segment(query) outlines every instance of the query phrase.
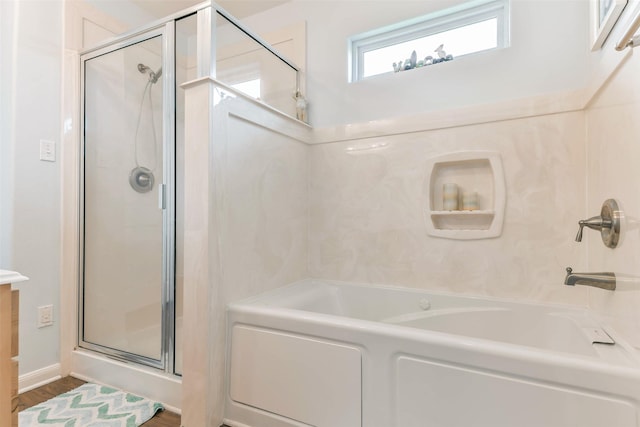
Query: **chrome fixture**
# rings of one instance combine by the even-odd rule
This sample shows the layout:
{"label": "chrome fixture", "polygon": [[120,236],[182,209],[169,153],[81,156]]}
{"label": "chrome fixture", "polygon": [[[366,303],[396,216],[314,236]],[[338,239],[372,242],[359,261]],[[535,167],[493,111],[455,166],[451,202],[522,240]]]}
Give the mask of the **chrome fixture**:
{"label": "chrome fixture", "polygon": [[588,219],[579,221],[579,230],[575,240],[577,243],[582,241],[583,228],[586,227],[596,230],[600,230],[603,243],[610,248],[615,248],[619,242],[620,234],[621,212],[616,201],[613,199],[608,199],[603,203],[600,216],[596,216]]}
{"label": "chrome fixture", "polygon": [[162,74],[162,67],[161,67],[156,71],[155,72],[149,67],[141,63],[140,62],[137,66],[138,71],[143,74],[148,73],[149,75],[149,80],[151,84],[155,84],[161,76]]}
{"label": "chrome fixture", "polygon": [[144,193],[149,192],[153,188],[154,182],[154,176],[151,170],[145,167],[141,166],[136,166],[131,172],[129,178],[129,182],[131,186],[136,192],[140,193]]}
{"label": "chrome fixture", "polygon": [[585,273],[573,273],[571,266],[566,268],[567,273],[564,284],[570,286],[581,285],[590,286],[612,291],[616,289],[616,278],[615,273],[611,272]]}
{"label": "chrome fixture", "polygon": [[[156,83],[162,74],[162,67],[155,72],[149,67],[141,63],[137,65],[138,71],[143,74],[149,73],[149,78],[145,86],[141,100],[136,127],[134,139],[134,155],[136,166],[131,170],[129,178],[129,183],[134,190],[139,193],[145,193],[151,191],[155,181],[153,172],[157,166],[157,138],[154,117],[154,110],[152,96],[151,86]],[[148,94],[149,111],[153,142],[153,166],[151,169],[141,165],[138,158],[138,133],[139,133],[145,98]]]}

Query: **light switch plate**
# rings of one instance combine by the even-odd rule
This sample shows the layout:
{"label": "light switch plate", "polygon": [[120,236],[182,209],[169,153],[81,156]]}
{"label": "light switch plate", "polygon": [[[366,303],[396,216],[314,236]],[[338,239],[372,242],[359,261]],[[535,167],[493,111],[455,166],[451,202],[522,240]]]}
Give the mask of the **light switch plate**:
{"label": "light switch plate", "polygon": [[56,147],[54,141],[46,140],[40,140],[40,160],[44,161],[48,161],[55,162],[56,160]]}

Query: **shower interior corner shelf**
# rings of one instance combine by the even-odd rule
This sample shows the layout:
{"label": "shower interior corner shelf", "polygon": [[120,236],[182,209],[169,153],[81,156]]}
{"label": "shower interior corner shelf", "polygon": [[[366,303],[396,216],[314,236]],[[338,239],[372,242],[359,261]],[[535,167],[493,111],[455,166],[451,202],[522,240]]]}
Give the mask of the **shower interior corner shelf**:
{"label": "shower interior corner shelf", "polygon": [[[480,239],[498,237],[502,231],[506,193],[501,158],[499,153],[488,151],[461,151],[447,154],[429,159],[427,167],[426,195],[427,205],[426,225],[428,234],[437,237],[461,240]],[[443,210],[443,199],[442,188],[444,183],[456,183],[461,190],[477,191],[480,201],[480,209],[471,211],[459,210]]]}
{"label": "shower interior corner shelf", "polygon": [[491,210],[485,210],[463,211],[457,210],[455,211],[431,211],[431,216],[453,216],[451,217],[460,216],[488,216],[492,217],[495,215],[495,211]]}

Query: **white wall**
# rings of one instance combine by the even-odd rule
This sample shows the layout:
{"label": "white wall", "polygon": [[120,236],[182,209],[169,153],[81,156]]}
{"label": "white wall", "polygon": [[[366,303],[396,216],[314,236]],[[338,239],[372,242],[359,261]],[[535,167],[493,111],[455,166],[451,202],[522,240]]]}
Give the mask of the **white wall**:
{"label": "white wall", "polygon": [[[58,307],[60,287],[60,163],[43,162],[39,160],[39,139],[53,140],[60,149],[61,127],[61,85],[63,22],[63,2],[39,1],[6,1],[1,4],[2,11],[0,26],[2,30],[2,104],[1,187],[3,195],[9,195],[8,199],[3,198],[1,208],[2,255],[0,267],[19,271],[29,277],[30,281],[17,287],[21,290],[20,311],[20,373],[29,372],[59,363],[59,348]],[[54,326],[41,329],[36,328],[37,306],[54,304]]]}
{"label": "white wall", "polygon": [[0,265],[7,269],[11,264],[11,254],[13,203],[13,116],[13,79],[15,73],[13,59],[14,46],[13,33],[15,25],[13,18],[17,10],[14,2],[0,2],[0,94],[0,146]]}
{"label": "white wall", "polygon": [[281,6],[247,18],[243,21],[253,30],[261,34],[289,24],[307,20],[307,97],[309,101],[311,123],[317,127],[366,121],[447,108],[451,108],[581,89],[586,83],[588,74],[588,2],[571,0],[547,1],[511,0],[511,48],[461,58],[448,63],[404,73],[379,76],[355,83],[348,83],[347,40],[351,36],[461,3],[461,0],[420,1],[359,1],[295,0]]}
{"label": "white wall", "polygon": [[[116,34],[123,33],[145,25],[159,18],[150,14],[131,1],[94,0],[70,0],[71,3],[77,3],[83,8],[91,8],[101,14],[112,17],[113,20],[117,21],[120,27]],[[85,43],[84,48],[91,47],[93,43]]]}

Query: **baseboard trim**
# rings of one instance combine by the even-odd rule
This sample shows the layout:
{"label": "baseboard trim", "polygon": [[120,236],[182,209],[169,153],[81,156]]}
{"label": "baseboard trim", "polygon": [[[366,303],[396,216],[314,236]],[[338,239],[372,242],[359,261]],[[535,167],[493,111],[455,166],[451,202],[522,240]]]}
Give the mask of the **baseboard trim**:
{"label": "baseboard trim", "polygon": [[24,374],[19,376],[19,393],[23,393],[57,380],[61,378],[61,365],[58,363]]}

